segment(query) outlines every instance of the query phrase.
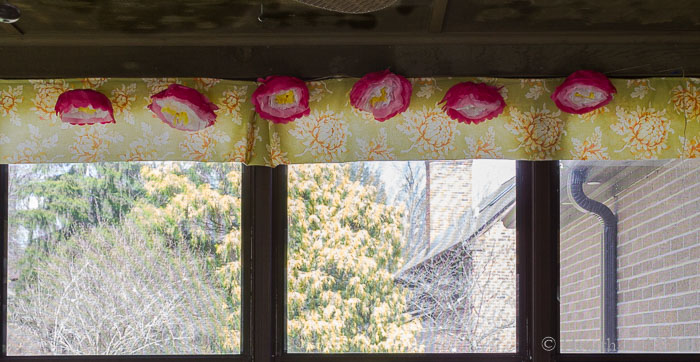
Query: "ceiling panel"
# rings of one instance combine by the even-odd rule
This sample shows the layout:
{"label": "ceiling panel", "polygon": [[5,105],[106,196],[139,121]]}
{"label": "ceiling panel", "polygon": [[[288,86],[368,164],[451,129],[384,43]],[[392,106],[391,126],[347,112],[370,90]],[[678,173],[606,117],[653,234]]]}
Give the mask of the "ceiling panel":
{"label": "ceiling panel", "polygon": [[369,71],[388,68],[412,76],[446,75],[561,76],[580,68],[591,68],[617,76],[666,75],[700,75],[700,0],[399,0],[396,5],[378,12],[362,15],[339,14],[307,6],[292,0],[9,0],[24,12],[16,28],[0,23],[0,78],[101,75],[120,76],[170,75],[254,78],[266,74],[292,74],[307,78],[335,75],[360,75]]}
{"label": "ceiling panel", "polygon": [[700,30],[700,1],[696,0],[597,0],[593,1],[577,0],[460,0],[449,2],[444,31],[456,32],[507,31],[516,32],[531,31],[536,32],[559,31],[632,31],[636,32]]}
{"label": "ceiling panel", "polygon": [[241,33],[286,33],[331,32],[416,32],[425,30],[431,17],[431,0],[404,0],[389,8],[370,14],[353,15],[337,13],[320,9],[289,0],[104,0],[12,0],[22,11],[22,17],[18,24],[27,36],[63,35],[91,33],[95,35],[136,34],[158,34],[162,35],[183,34],[217,35],[226,34],[235,35]]}

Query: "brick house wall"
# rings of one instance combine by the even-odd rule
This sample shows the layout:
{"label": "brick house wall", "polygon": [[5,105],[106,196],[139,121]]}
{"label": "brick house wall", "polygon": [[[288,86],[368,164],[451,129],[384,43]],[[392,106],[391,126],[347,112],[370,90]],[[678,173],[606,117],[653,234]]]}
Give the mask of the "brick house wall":
{"label": "brick house wall", "polygon": [[[700,352],[700,171],[700,162],[693,160],[671,162],[654,170],[635,183],[615,193],[613,197],[602,201],[618,215],[618,264],[617,277],[618,317],[618,341],[614,349],[621,352]],[[605,347],[601,339],[600,289],[602,225],[593,214],[582,214],[562,229],[560,249],[561,281],[561,347],[563,352],[601,352]]]}
{"label": "brick house wall", "polygon": [[[426,187],[429,198],[429,214],[427,218],[431,249],[445,247],[445,251],[416,268],[452,269],[444,265],[465,265],[470,271],[459,276],[440,274],[441,281],[450,280],[445,287],[459,293],[469,293],[454,297],[460,300],[451,312],[441,315],[438,319],[424,318],[421,333],[418,337],[419,342],[425,346],[425,352],[498,352],[507,353],[516,351],[516,284],[515,229],[504,226],[503,217],[514,208],[514,203],[505,211],[497,215],[467,244],[462,245],[470,235],[469,227],[475,227],[478,220],[476,214],[470,214],[468,222],[475,225],[462,225],[465,213],[477,211],[472,201],[472,160],[457,161],[430,161]],[[507,196],[514,198],[514,193]]]}
{"label": "brick house wall", "polygon": [[479,312],[479,325],[477,329],[477,335],[489,336],[482,342],[482,352],[516,352],[516,256],[515,229],[506,228],[500,219],[492,224],[485,232],[478,237],[474,247],[473,258],[473,277],[477,286],[475,297],[473,300],[474,306]]}
{"label": "brick house wall", "polygon": [[586,215],[562,230],[560,236],[560,334],[562,351],[597,352],[601,351],[601,302],[600,298],[601,288],[601,251],[602,225],[593,215]]}
{"label": "brick house wall", "polygon": [[429,171],[427,189],[429,193],[429,232],[430,244],[434,245],[435,240],[451,229],[462,214],[472,207],[472,160],[457,160],[453,161],[428,161]]}
{"label": "brick house wall", "polygon": [[[419,343],[424,344],[426,353],[453,353],[458,352],[499,353],[511,353],[516,351],[516,293],[515,230],[507,227],[499,220],[475,240],[472,252],[470,280],[474,282],[467,300],[462,303],[461,307],[439,320],[423,319],[421,332],[418,336]],[[448,256],[439,262],[445,263],[454,262],[454,257]],[[461,280],[448,283],[453,286],[465,282]]]}

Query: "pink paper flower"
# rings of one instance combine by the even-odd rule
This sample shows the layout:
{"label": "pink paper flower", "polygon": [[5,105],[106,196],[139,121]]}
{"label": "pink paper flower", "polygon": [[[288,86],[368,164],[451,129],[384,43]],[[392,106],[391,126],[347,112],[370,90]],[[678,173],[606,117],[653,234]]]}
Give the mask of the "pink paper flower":
{"label": "pink paper flower", "polygon": [[412,85],[406,78],[392,73],[388,70],[376,72],[367,74],[355,83],[350,93],[350,103],[356,108],[362,111],[371,112],[376,120],[382,122],[393,117],[398,114],[403,112],[409,107],[412,90]]}
{"label": "pink paper flower", "polygon": [[568,76],[564,82],[555,89],[551,96],[557,107],[565,112],[575,114],[582,114],[590,112],[608,104],[612,99],[616,89],[606,76],[598,72],[586,70],[581,70],[575,72]]}
{"label": "pink paper flower", "polygon": [[63,122],[75,125],[102,124],[115,123],[113,115],[113,107],[108,97],[96,91],[88,89],[80,89],[63,92],[58,98],[55,107],[55,111],[59,116]]}
{"label": "pink paper flower", "polygon": [[258,79],[258,82],[263,83],[252,93],[252,102],[255,107],[257,113],[263,118],[275,123],[287,123],[310,113],[309,104],[309,92],[305,83],[301,80],[297,78],[285,76],[269,76],[264,79]]}
{"label": "pink paper flower", "polygon": [[213,125],[216,121],[216,116],[215,112],[218,108],[204,95],[198,91],[192,88],[177,84],[170,84],[167,89],[151,96],[151,104],[147,107],[160,119],[173,128],[185,131],[198,131]]}
{"label": "pink paper flower", "polygon": [[489,119],[494,118],[503,112],[505,106],[505,102],[498,88],[482,83],[463,82],[455,85],[448,90],[443,98],[439,103],[444,103],[442,107],[449,117],[460,122],[477,124]]}

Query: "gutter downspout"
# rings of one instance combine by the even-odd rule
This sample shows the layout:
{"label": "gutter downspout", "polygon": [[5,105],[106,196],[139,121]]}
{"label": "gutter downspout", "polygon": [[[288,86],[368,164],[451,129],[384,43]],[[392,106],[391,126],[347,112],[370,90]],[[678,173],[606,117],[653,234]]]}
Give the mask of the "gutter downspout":
{"label": "gutter downspout", "polygon": [[583,184],[587,178],[589,169],[585,167],[575,167],[569,177],[569,197],[574,201],[574,205],[581,211],[594,213],[603,223],[604,228],[602,252],[602,272],[601,329],[601,341],[604,352],[617,352],[617,346],[617,236],[617,217],[607,206],[602,203],[587,197],[583,191]]}

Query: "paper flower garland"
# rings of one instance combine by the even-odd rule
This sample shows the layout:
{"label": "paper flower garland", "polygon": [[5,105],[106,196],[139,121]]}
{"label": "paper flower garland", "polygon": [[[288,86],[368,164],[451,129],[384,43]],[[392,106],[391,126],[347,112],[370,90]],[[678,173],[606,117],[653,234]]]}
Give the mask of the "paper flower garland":
{"label": "paper flower garland", "polygon": [[256,112],[263,118],[275,123],[287,123],[310,113],[309,104],[309,92],[305,83],[301,80],[297,78],[285,76],[269,76],[264,79],[258,79],[262,84],[252,93],[252,102],[255,107]]}
{"label": "paper flower garland", "polygon": [[368,74],[354,84],[350,93],[350,101],[352,106],[362,111],[371,112],[376,120],[382,122],[393,117],[398,114],[403,112],[409,107],[412,90],[412,84],[405,78],[387,70]]}
{"label": "paper flower garland", "polygon": [[565,112],[575,114],[582,114],[590,112],[608,104],[612,99],[616,89],[606,76],[598,72],[585,70],[581,70],[575,72],[568,76],[564,82],[555,89],[551,96],[557,107]]}
{"label": "paper flower garland", "polygon": [[54,109],[63,122],[75,125],[104,124],[111,123],[115,123],[112,104],[106,96],[96,91],[87,89],[65,91],[58,98]]}
{"label": "paper flower garland", "polygon": [[213,125],[216,121],[216,116],[215,112],[218,108],[204,95],[192,88],[177,84],[170,84],[167,89],[151,96],[151,103],[147,107],[160,119],[173,128],[185,131],[198,131]]}
{"label": "paper flower garland", "polygon": [[472,123],[477,124],[489,119],[494,118],[504,111],[505,106],[505,102],[497,87],[490,86],[483,83],[464,82],[455,85],[448,90],[443,98],[439,103],[445,103],[442,107],[449,117],[463,123]]}

